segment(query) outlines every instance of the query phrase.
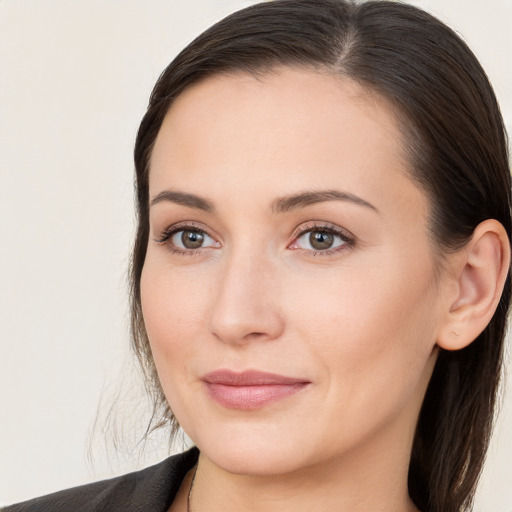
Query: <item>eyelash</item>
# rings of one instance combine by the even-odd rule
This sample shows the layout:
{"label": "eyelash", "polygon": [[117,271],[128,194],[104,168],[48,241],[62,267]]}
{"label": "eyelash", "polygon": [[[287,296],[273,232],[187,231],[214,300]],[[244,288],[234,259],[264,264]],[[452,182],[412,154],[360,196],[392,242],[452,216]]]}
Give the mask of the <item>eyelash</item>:
{"label": "eyelash", "polygon": [[[315,221],[304,225],[297,229],[292,236],[292,241],[288,246],[296,243],[304,235],[311,232],[318,232],[330,234],[340,238],[343,242],[343,244],[332,249],[318,250],[303,250],[307,256],[320,257],[328,256],[345,251],[354,247],[356,240],[352,234],[345,230],[330,224],[319,224]],[[160,236],[154,240],[158,243],[164,245],[174,254],[193,256],[199,255],[201,253],[200,249],[205,249],[207,248],[189,249],[183,250],[170,243],[171,238],[177,233],[181,231],[192,231],[200,233],[212,238],[206,230],[192,222],[170,226]],[[292,250],[297,250],[297,247]]]}
{"label": "eyelash", "polygon": [[343,242],[343,244],[335,248],[322,250],[304,250],[307,256],[320,257],[330,256],[353,248],[356,242],[356,237],[346,230],[330,224],[320,224],[316,222],[310,222],[303,225],[293,234],[293,239],[292,244],[296,243],[301,237],[308,233],[315,232],[327,233],[340,238]]}
{"label": "eyelash", "polygon": [[190,249],[184,250],[177,247],[169,241],[177,233],[181,231],[191,231],[203,234],[209,236],[206,230],[192,222],[189,222],[184,224],[179,224],[168,227],[161,235],[160,237],[155,240],[158,244],[164,245],[174,254],[192,256],[200,254],[200,249]]}

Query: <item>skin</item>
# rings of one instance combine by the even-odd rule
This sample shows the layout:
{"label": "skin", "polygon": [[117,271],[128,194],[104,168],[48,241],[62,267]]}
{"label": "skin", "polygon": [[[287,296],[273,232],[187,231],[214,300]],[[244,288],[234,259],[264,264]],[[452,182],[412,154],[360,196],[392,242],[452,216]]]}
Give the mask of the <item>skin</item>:
{"label": "skin", "polygon": [[[191,510],[256,511],[349,511],[396,512],[416,510],[407,494],[407,472],[416,419],[437,355],[436,344],[449,301],[458,293],[451,275],[434,271],[436,263],[428,233],[428,198],[409,177],[398,124],[385,101],[371,95],[351,81],[327,74],[284,68],[258,78],[243,74],[213,77],[188,89],[177,98],[163,122],[151,157],[150,198],[161,197],[150,208],[150,237],[141,283],[142,307],[153,356],[166,398],[182,427],[201,450]],[[207,372],[225,368],[235,371],[255,369],[308,380],[309,384],[298,393],[256,410],[226,409],[210,397],[201,378]],[[277,212],[271,207],[280,198],[319,190],[340,191],[356,196],[372,206],[348,199],[332,199]],[[166,229],[189,226],[206,234],[202,248],[177,251],[182,232],[162,243]],[[334,235],[335,250],[310,250],[309,232],[320,232],[326,226],[350,233],[351,242]],[[162,193],[169,190],[200,196],[214,208],[208,212],[175,198],[162,199]],[[185,511],[190,480],[189,475],[170,511]]]}

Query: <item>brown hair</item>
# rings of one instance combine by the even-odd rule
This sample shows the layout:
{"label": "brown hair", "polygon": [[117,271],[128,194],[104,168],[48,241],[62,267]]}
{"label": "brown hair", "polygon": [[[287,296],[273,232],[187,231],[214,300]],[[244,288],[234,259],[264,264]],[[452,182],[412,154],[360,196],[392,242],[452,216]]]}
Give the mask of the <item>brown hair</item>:
{"label": "brown hair", "polygon": [[[476,226],[485,219],[498,219],[511,237],[511,188],[505,130],[497,102],[485,73],[467,45],[447,26],[418,8],[391,1],[370,1],[361,4],[342,0],[276,0],[255,5],[232,14],[203,33],[178,55],[158,79],[137,136],[135,155],[138,225],[131,268],[131,290],[133,346],[148,379],[154,398],[154,425],[170,422],[175,433],[177,424],[164,398],[155,370],[143,321],[140,298],[140,281],[148,240],[148,180],[151,152],[161,124],[173,101],[184,89],[204,78],[224,72],[241,71],[257,74],[278,66],[324,69],[348,77],[387,99],[402,120],[404,142],[410,161],[411,175],[428,194],[431,206],[430,228],[433,245],[440,254],[461,248],[471,237]],[[441,350],[423,404],[414,441],[409,473],[409,494],[423,512],[458,512],[470,507],[489,441],[501,369],[503,347],[510,296],[510,273],[497,310],[484,332],[464,350],[450,352]]]}

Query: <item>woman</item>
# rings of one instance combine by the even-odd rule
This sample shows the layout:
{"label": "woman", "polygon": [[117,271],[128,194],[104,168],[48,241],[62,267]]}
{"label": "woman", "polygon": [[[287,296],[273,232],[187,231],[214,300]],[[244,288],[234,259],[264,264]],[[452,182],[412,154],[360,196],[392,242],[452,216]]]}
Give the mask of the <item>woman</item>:
{"label": "woman", "polygon": [[346,3],[340,0],[279,0],[243,9],[204,32],[169,65],[156,84],[136,141],[138,228],[132,264],[132,324],[134,347],[156,391],[155,421],[183,427],[197,448],[134,474],[45,497],[5,510],[156,510],[177,512],[214,510],[455,511],[469,510],[490,435],[510,296],[510,183],[504,126],[491,88],[475,57],[452,31],[419,9],[393,2]]}

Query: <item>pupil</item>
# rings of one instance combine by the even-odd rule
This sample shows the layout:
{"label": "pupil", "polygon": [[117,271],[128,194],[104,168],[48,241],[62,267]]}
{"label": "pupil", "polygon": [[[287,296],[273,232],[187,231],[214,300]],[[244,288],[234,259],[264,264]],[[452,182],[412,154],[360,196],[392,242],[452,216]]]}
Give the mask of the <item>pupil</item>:
{"label": "pupil", "polygon": [[192,249],[199,248],[202,246],[204,239],[204,235],[197,231],[183,231],[182,236],[182,242],[185,248]]}
{"label": "pupil", "polygon": [[323,232],[312,232],[310,235],[310,243],[313,248],[319,250],[324,249],[328,249],[332,246],[334,241],[333,239],[333,235],[329,233]]}

